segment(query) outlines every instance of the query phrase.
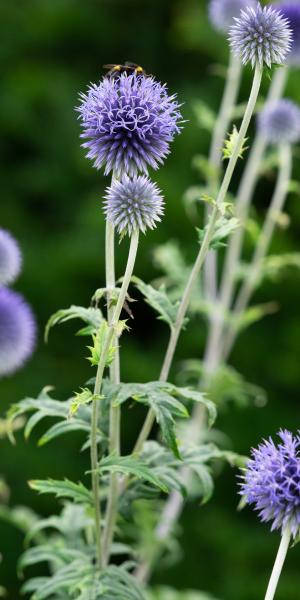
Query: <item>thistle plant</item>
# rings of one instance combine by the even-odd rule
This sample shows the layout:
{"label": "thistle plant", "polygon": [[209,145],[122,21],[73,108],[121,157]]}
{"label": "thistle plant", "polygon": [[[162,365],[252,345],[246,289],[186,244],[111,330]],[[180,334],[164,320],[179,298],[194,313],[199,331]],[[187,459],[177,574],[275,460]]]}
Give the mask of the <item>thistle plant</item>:
{"label": "thistle plant", "polygon": [[264,522],[271,522],[271,530],[280,530],[282,538],[266,594],[265,600],[273,600],[282,568],[289,545],[291,539],[295,539],[299,535],[300,517],[299,476],[300,472],[300,455],[299,451],[300,443],[299,435],[293,436],[288,430],[283,430],[278,433],[281,442],[276,445],[271,438],[260,444],[258,448],[252,450],[252,455],[242,476],[241,493],[245,498],[246,502],[259,512],[260,519]]}
{"label": "thistle plant", "polygon": [[[245,467],[246,459],[207,440],[207,432],[218,416],[211,384],[213,373],[228,356],[252,294],[260,280],[278,216],[282,210],[288,194],[292,167],[292,147],[300,138],[300,110],[291,100],[280,100],[286,75],[286,62],[293,51],[292,20],[283,9],[240,0],[211,0],[209,17],[215,28],[229,36],[230,62],[220,111],[215,124],[209,153],[206,201],[208,208],[202,229],[198,229],[199,250],[186,278],[180,281],[180,293],[173,297],[167,287],[148,284],[135,274],[136,256],[143,236],[159,225],[164,213],[165,195],[151,178],[151,171],[162,166],[184,124],[179,101],[154,77],[126,65],[107,74],[81,94],[77,110],[83,147],[93,166],[111,178],[103,192],[99,213],[105,217],[105,281],[87,301],[87,308],[74,305],[53,314],[46,327],[46,339],[53,326],[76,318],[85,322],[79,333],[89,338],[87,345],[93,376],[66,400],[55,399],[49,388],[44,388],[36,398],[26,398],[11,407],[7,417],[8,429],[11,437],[17,418],[26,416],[25,438],[46,418],[47,428],[38,442],[44,444],[78,430],[83,436],[82,451],[90,452],[81,480],[76,483],[69,480],[32,480],[29,486],[40,493],[52,493],[64,500],[62,512],[54,518],[44,519],[34,515],[29,536],[35,546],[26,549],[20,564],[21,569],[41,561],[48,562],[50,575],[28,580],[22,589],[34,600],[49,598],[87,600],[152,600],[153,592],[146,585],[157,560],[166,549],[164,544],[178,518],[185,499],[192,496],[208,502],[213,490],[213,463],[226,460],[231,466]],[[273,598],[279,572],[278,567],[291,538],[298,534],[298,439],[283,431],[278,448],[270,441],[254,452],[243,473],[242,494],[262,512],[263,519],[273,521],[273,528],[281,528],[284,540],[266,598]],[[169,339],[157,381],[121,382],[121,358],[126,349],[126,337],[120,349],[120,338],[125,331],[132,335],[128,321],[132,284],[169,329]],[[278,149],[276,184],[267,214],[245,276],[236,294],[234,268],[226,280],[224,297],[222,276],[219,290],[216,256],[209,253],[228,243],[229,263],[225,256],[224,273],[239,261],[243,235],[236,236],[247,217],[249,207],[258,173],[258,156],[262,157],[267,146]],[[196,386],[177,385],[170,380],[170,373],[181,332],[192,315],[194,297],[199,293],[203,265],[210,255],[214,262],[207,261],[206,299],[214,301],[208,310],[209,322],[204,375]],[[35,328],[30,309],[16,293],[3,287],[0,291],[0,357],[6,373],[11,372],[26,359],[34,344]],[[282,65],[280,78],[276,73],[266,103],[258,118],[258,141],[243,174],[234,209],[228,200],[238,160],[247,159],[248,129],[256,107],[264,70],[275,65]],[[129,404],[145,407],[145,421],[136,433],[136,441],[131,453],[124,455],[121,412]],[[0,275],[3,286],[13,280],[19,268],[18,250],[4,234],[0,239]],[[237,98],[243,65],[253,67],[252,83],[240,126],[229,133]],[[115,269],[115,236],[129,246],[125,272],[117,280]],[[150,543],[143,544],[143,531],[149,521]],[[149,438],[155,421],[159,432],[159,439]],[[1,245],[6,249],[6,264],[1,264]],[[222,174],[222,145],[227,162]],[[10,360],[11,339],[15,347]],[[187,419],[186,427],[179,426],[182,419]]]}

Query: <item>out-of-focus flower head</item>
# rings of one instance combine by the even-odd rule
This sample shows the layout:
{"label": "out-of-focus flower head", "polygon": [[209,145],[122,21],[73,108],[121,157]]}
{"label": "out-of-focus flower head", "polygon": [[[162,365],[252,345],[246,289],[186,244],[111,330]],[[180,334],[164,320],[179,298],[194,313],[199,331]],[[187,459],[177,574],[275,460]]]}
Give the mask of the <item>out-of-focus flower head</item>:
{"label": "out-of-focus flower head", "polygon": [[297,143],[300,139],[300,107],[290,100],[286,99],[281,99],[266,104],[262,111],[258,114],[258,126],[259,130],[270,144],[287,143]]}
{"label": "out-of-focus flower head", "polygon": [[248,504],[253,505],[255,510],[259,511],[260,519],[264,522],[272,522],[271,530],[289,528],[293,537],[298,534],[300,523],[300,436],[293,436],[288,430],[281,430],[278,434],[281,442],[276,445],[271,438],[259,445],[257,449],[252,449],[251,458],[243,475],[240,493],[246,498]]}
{"label": "out-of-focus flower head", "polygon": [[274,9],[276,7],[287,20],[292,31],[292,39],[291,48],[286,60],[287,64],[294,66],[300,66],[300,0],[293,0],[289,1],[287,0],[274,5]]}
{"label": "out-of-focus flower head", "polygon": [[291,47],[292,34],[288,20],[283,17],[277,9],[269,6],[263,7],[258,2],[255,8],[249,7],[241,11],[240,17],[234,19],[235,23],[230,29],[229,37],[232,50],[237,55],[241,57],[243,64],[251,63],[253,68],[257,63],[261,68],[265,63],[269,68],[273,64],[280,65],[284,63]]}
{"label": "out-of-focus flower head", "polygon": [[234,17],[239,17],[241,10],[249,6],[255,6],[256,3],[255,0],[210,0],[209,7],[209,14],[210,20],[214,27],[218,30],[226,33],[233,24]]}
{"label": "out-of-focus flower head", "polygon": [[0,286],[10,284],[15,280],[19,273],[21,268],[22,259],[20,249],[18,243],[10,233],[4,229],[0,229]]}
{"label": "out-of-focus flower head", "polygon": [[4,287],[0,289],[0,376],[8,375],[18,370],[31,355],[34,349],[36,337],[36,323],[31,309],[21,295]]}
{"label": "out-of-focus flower head", "polygon": [[175,95],[169,95],[167,88],[151,76],[123,73],[117,77],[104,76],[99,85],[94,84],[90,86],[86,94],[80,94],[81,103],[78,108],[79,116],[83,132],[81,136],[85,141],[82,146],[87,150],[87,157],[93,160],[94,166],[99,170],[103,166],[105,174],[112,172],[119,178],[124,174],[134,175],[141,171],[146,174],[149,166],[156,170],[170,152],[170,145],[176,134],[180,132],[182,120],[180,108]]}
{"label": "out-of-focus flower head", "polygon": [[117,229],[120,234],[128,233],[130,236],[133,231],[138,229],[144,233],[148,228],[153,229],[160,220],[163,213],[163,198],[156,184],[151,181],[148,177],[142,175],[131,178],[126,175],[120,181],[115,179],[106,191],[104,209],[106,217]]}

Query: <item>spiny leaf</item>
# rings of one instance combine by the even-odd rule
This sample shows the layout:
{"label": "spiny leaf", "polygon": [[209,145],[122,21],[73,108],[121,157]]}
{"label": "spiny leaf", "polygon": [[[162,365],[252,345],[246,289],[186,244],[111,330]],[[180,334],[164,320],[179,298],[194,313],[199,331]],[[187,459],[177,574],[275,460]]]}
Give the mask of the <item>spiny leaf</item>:
{"label": "spiny leaf", "polygon": [[107,471],[128,474],[144,480],[161,489],[162,491],[167,492],[168,488],[161,482],[159,478],[155,476],[145,463],[141,461],[138,457],[133,455],[127,456],[122,456],[110,455],[100,460],[97,470],[101,473]]}
{"label": "spiny leaf", "polygon": [[[99,362],[104,348],[106,344],[106,341],[109,328],[107,321],[103,319],[100,326],[97,331],[93,336],[93,346],[87,346],[90,351],[91,355],[88,359],[93,366],[97,366]],[[111,344],[106,356],[106,366],[109,366],[112,362],[114,358],[116,348]]]}
{"label": "spiny leaf", "polygon": [[[45,339],[46,343],[48,340],[50,329],[54,326],[66,322],[70,320],[79,318],[89,325],[84,330],[84,335],[91,335],[96,333],[101,323],[103,318],[100,309],[92,307],[86,308],[79,306],[72,305],[72,306],[66,309],[61,309],[56,312],[49,319],[45,329]],[[83,330],[81,330],[81,335],[83,332]]]}
{"label": "spiny leaf", "polygon": [[75,503],[86,504],[92,504],[92,497],[91,493],[81,482],[75,483],[66,479],[64,480],[57,480],[50,479],[46,480],[33,480],[29,481],[29,486],[40,494],[45,494],[49,493],[53,494],[58,498],[64,497],[65,498],[71,498]]}
{"label": "spiny leaf", "polygon": [[[212,238],[210,242],[210,249],[218,249],[222,247],[226,246],[225,241],[240,225],[240,221],[235,217],[231,217],[221,216],[218,220],[216,224],[214,233]],[[207,231],[207,226],[203,229],[197,229],[198,233],[198,240],[201,246]]]}
{"label": "spiny leaf", "polygon": [[[237,145],[239,133],[236,127],[237,126],[233,126],[233,130],[232,130],[231,134],[228,135],[228,140],[227,138],[224,142],[223,153],[223,159],[230,159]],[[245,145],[248,139],[249,138],[244,138],[239,154],[239,158],[243,159],[245,151],[248,149]]]}
{"label": "spiny leaf", "polygon": [[[178,310],[179,302],[172,303],[167,294],[164,286],[162,286],[158,289],[156,289],[149,284],[145,284],[142,280],[136,277],[131,278],[138,289],[144,296],[147,302],[159,315],[159,319],[167,323],[171,329],[174,327],[176,321]],[[184,326],[187,323],[187,319],[185,319]]]}
{"label": "spiny leaf", "polygon": [[151,407],[154,412],[157,421],[160,426],[163,438],[167,444],[178,458],[180,457],[175,433],[175,417],[184,418],[188,417],[188,412],[185,406],[178,398],[200,402],[207,408],[209,416],[209,423],[212,424],[216,417],[216,410],[214,404],[203,394],[189,388],[180,388],[168,382],[155,381],[144,384],[135,383],[125,384],[120,384],[115,390],[115,396],[114,405],[119,405],[132,398]]}
{"label": "spiny leaf", "polygon": [[93,394],[91,390],[88,388],[82,388],[80,392],[76,392],[75,394],[75,398],[72,400],[70,408],[70,416],[74,416],[78,410],[80,406],[89,404],[95,400],[96,401],[103,399],[103,396]]}

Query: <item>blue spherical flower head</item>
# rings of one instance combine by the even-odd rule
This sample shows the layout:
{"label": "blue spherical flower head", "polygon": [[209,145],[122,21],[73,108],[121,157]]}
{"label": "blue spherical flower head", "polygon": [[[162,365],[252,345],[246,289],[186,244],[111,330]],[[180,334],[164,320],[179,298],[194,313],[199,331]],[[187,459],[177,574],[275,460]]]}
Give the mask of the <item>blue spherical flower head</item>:
{"label": "blue spherical flower head", "polygon": [[120,181],[115,179],[106,191],[104,209],[107,219],[117,228],[118,232],[122,235],[127,233],[131,235],[133,231],[138,229],[144,233],[148,228],[153,229],[161,219],[164,204],[162,195],[156,184],[150,181],[148,177],[142,175],[129,178],[126,174]]}
{"label": "blue spherical flower head", "polygon": [[15,280],[19,273],[21,268],[22,259],[20,250],[18,244],[8,231],[0,229],[0,286],[6,285],[11,283]]}
{"label": "blue spherical flower head", "polygon": [[240,17],[234,19],[235,23],[230,29],[230,42],[233,52],[241,57],[243,64],[251,63],[252,67],[258,64],[261,68],[265,63],[269,68],[273,64],[280,65],[284,63],[291,47],[292,33],[287,20],[281,15],[279,11],[269,6],[263,8],[258,3],[255,8],[249,7],[241,11]]}
{"label": "blue spherical flower head", "polygon": [[118,177],[124,174],[134,175],[140,172],[147,173],[149,165],[156,170],[170,152],[170,144],[173,140],[176,133],[179,133],[182,119],[177,100],[175,95],[169,95],[166,86],[156,81],[153,77],[141,75],[123,73],[120,77],[113,78],[108,76],[104,77],[99,85],[91,85],[86,94],[81,94],[81,104],[78,109],[83,132],[81,137],[86,140],[82,145],[87,151],[87,157],[93,160],[94,166],[98,169],[104,167],[105,174],[112,172]]}
{"label": "blue spherical flower head", "polygon": [[293,102],[287,99],[282,99],[265,104],[264,108],[260,113],[258,117],[258,126],[259,130],[268,142],[272,144],[287,143],[297,143],[300,139],[300,108]]}
{"label": "blue spherical flower head", "polygon": [[299,0],[294,0],[288,1],[281,2],[275,5],[275,6],[287,20],[292,31],[292,40],[291,49],[287,57],[286,61],[288,65],[295,66],[300,66],[300,4]]}
{"label": "blue spherical flower head", "polygon": [[272,439],[265,441],[256,449],[252,449],[252,456],[243,475],[243,482],[241,486],[241,494],[246,497],[247,503],[253,505],[255,510],[259,510],[259,515],[262,521],[272,523],[271,530],[289,528],[294,539],[299,532],[300,522],[300,436],[293,436],[287,429],[278,433],[281,442],[275,445]]}
{"label": "blue spherical flower head", "polygon": [[228,31],[233,22],[234,17],[239,17],[241,10],[247,7],[251,6],[255,6],[256,3],[255,0],[210,0],[209,7],[209,14],[210,20],[214,27],[218,30],[224,32]]}
{"label": "blue spherical flower head", "polygon": [[8,375],[18,370],[31,355],[34,349],[36,336],[36,323],[31,309],[20,294],[6,288],[0,288],[0,376]]}

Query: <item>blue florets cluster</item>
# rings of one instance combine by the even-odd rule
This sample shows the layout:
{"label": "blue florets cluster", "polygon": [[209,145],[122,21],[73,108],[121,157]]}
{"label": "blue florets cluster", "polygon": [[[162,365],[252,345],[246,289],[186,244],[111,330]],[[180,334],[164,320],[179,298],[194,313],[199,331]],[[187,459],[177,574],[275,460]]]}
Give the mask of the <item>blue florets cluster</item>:
{"label": "blue florets cluster", "polygon": [[13,282],[16,278],[20,271],[22,259],[19,245],[9,232],[1,229],[0,232],[0,377],[6,375],[10,374],[20,368],[33,352],[36,334],[36,326],[34,317],[31,309],[22,296],[4,286]]}
{"label": "blue florets cluster", "polygon": [[170,151],[169,147],[176,133],[180,131],[179,124],[181,120],[180,108],[175,96],[169,96],[166,86],[159,83],[153,77],[141,75],[123,73],[118,77],[104,77],[99,85],[91,85],[87,93],[81,95],[81,103],[78,109],[83,132],[81,137],[86,140],[82,145],[87,151],[87,157],[92,159],[96,168],[104,167],[105,174],[112,172],[118,177],[124,174],[135,175],[139,172],[147,173],[149,166],[155,169],[162,163]]}
{"label": "blue florets cluster", "polygon": [[265,63],[269,68],[273,64],[279,65],[284,63],[291,48],[292,34],[288,20],[283,17],[279,11],[269,6],[264,8],[258,3],[255,8],[249,7],[241,11],[240,17],[235,19],[235,23],[230,29],[230,42],[232,49],[237,55],[241,57],[243,64],[251,63],[253,68],[257,63],[261,68]]}
{"label": "blue florets cluster", "polygon": [[287,21],[292,32],[292,39],[291,48],[286,60],[287,64],[294,66],[300,66],[300,0],[293,0],[291,1],[285,1],[275,5],[275,6],[280,12]]}
{"label": "blue florets cluster", "polygon": [[259,445],[257,449],[252,449],[252,456],[248,463],[247,468],[243,476],[243,482],[241,486],[241,494],[246,497],[248,504],[254,505],[255,510],[259,510],[259,515],[262,521],[272,523],[271,530],[289,528],[293,537],[298,534],[300,523],[300,436],[294,436],[287,430],[281,430],[278,434],[281,441],[276,446],[271,438]]}
{"label": "blue florets cluster", "polygon": [[163,163],[170,150],[170,144],[180,129],[182,119],[179,105],[174,95],[169,95],[166,87],[150,76],[125,73],[115,77],[105,76],[99,85],[91,85],[86,94],[81,94],[81,103],[78,110],[83,131],[81,137],[85,140],[83,146],[87,151],[87,157],[93,160],[94,166],[99,169],[103,167],[105,175],[111,173],[121,182],[114,181],[106,196],[105,212],[107,216],[115,225],[119,231],[131,233],[135,227],[144,231],[148,227],[153,228],[162,213],[162,199],[157,188],[146,178],[139,174],[147,175],[148,167],[156,169]]}
{"label": "blue florets cluster", "polygon": [[108,219],[117,229],[120,234],[128,233],[130,236],[134,230],[138,229],[144,233],[148,228],[153,229],[160,220],[163,213],[163,198],[157,186],[147,176],[135,176],[131,178],[126,175],[120,181],[114,180],[112,184],[106,191],[104,210]]}
{"label": "blue florets cluster", "polygon": [[232,24],[233,26],[233,20],[235,17],[239,17],[241,10],[249,6],[255,6],[255,0],[211,0],[209,4],[209,14],[210,20],[213,26],[218,30],[223,32],[227,32]]}
{"label": "blue florets cluster", "polygon": [[260,131],[268,142],[272,144],[289,143],[297,143],[300,139],[300,107],[290,100],[286,99],[281,99],[266,104],[264,108],[258,116],[258,126]]}

